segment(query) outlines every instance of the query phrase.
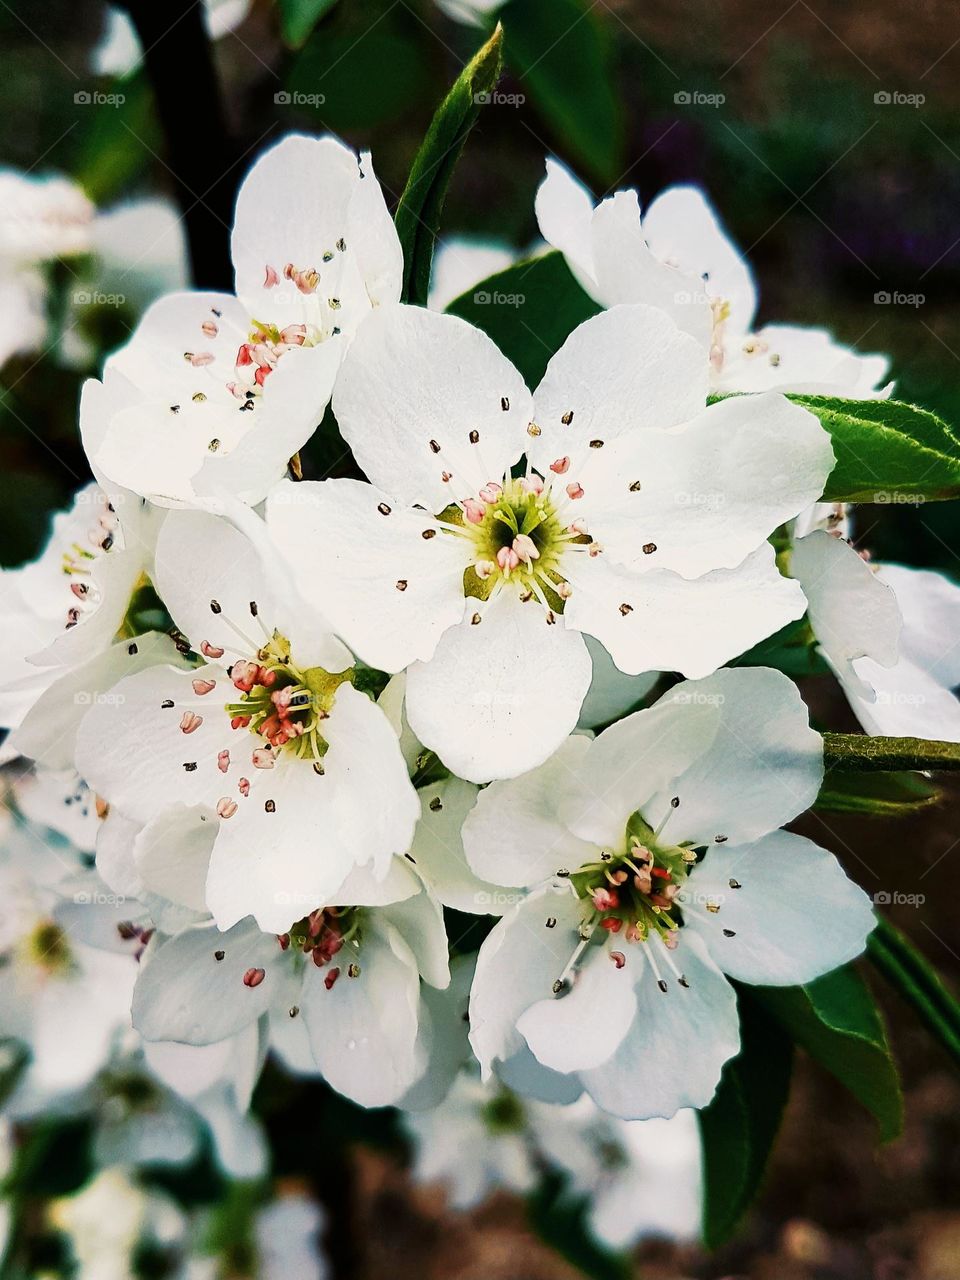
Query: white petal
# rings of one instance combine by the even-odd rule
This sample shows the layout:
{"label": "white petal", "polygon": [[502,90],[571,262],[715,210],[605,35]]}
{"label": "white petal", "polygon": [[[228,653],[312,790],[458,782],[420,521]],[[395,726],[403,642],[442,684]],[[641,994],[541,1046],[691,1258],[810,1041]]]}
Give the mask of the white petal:
{"label": "white petal", "polygon": [[167,809],[142,828],[134,840],[132,850],[133,861],[144,888],[175,903],[197,911],[206,911],[205,891],[210,855],[217,833],[218,822],[215,814],[208,810],[187,808],[179,804]]}
{"label": "white petal", "polygon": [[586,842],[592,853],[601,846],[621,847],[628,818],[637,810],[644,810],[648,820],[658,822],[663,815],[645,812],[653,799],[707,749],[719,730],[720,712],[716,701],[698,698],[678,707],[667,694],[652,707],[632,714],[603,731],[583,753],[577,770],[552,792],[557,818]]}
{"label": "white petal", "polygon": [[529,1007],[518,1019],[517,1027],[540,1062],[554,1070],[566,1072],[595,1068],[608,1061],[627,1033],[636,1012],[637,1002],[634,987],[644,963],[634,947],[627,948],[625,965],[619,969],[611,958],[610,947],[604,941],[589,948],[578,970],[571,991],[558,997],[548,997]]}
{"label": "white petal", "polygon": [[[666,567],[691,578],[717,568],[735,568],[775,530],[819,497],[835,461],[829,437],[815,415],[777,394],[732,398],[710,406],[682,428],[670,431],[634,431],[597,451],[597,460],[581,480],[585,494],[577,509],[610,558],[639,572]],[[642,488],[634,493],[630,486],[639,480]]]}
{"label": "white petal", "polygon": [[720,710],[717,732],[692,759],[688,767],[664,785],[659,795],[651,799],[647,820],[656,825],[668,811],[673,797],[681,801],[667,824],[665,837],[701,844],[714,842],[716,835],[726,836],[729,845],[754,840],[785,824],[813,804],[823,779],[822,738],[810,727],[808,713],[795,684],[788,677],[770,668],[723,669],[705,680],[678,684],[656,706],[673,708],[676,716],[689,716],[704,704]]}
{"label": "white petal", "polygon": [[305,598],[319,590],[329,622],[365,662],[383,671],[398,672],[417,659],[429,660],[443,631],[460,621],[463,611],[463,573],[471,559],[470,544],[446,532],[422,512],[391,507],[392,499],[381,489],[347,478],[314,483],[282,484],[271,493],[267,510],[268,528],[280,551],[285,554]]}
{"label": "white petal", "polygon": [[884,668],[867,657],[855,661],[856,682],[840,679],[843,689],[857,718],[868,733],[960,742],[960,702],[952,691],[946,688],[919,666],[904,657],[892,668]]}
{"label": "white petal", "polygon": [[521,1049],[496,1066],[496,1075],[507,1087],[524,1096],[544,1102],[566,1105],[575,1101],[583,1094],[583,1086],[578,1075],[555,1072],[546,1067],[537,1060],[525,1042]]}
{"label": "white petal", "polygon": [[[848,543],[820,529],[795,542],[790,559],[790,572],[801,584],[807,598],[810,623],[825,657],[854,687],[858,683],[853,661],[868,655],[881,666],[890,667],[897,661],[902,617],[896,596],[892,588],[884,583]],[[869,695],[869,689],[863,687],[860,692]]]}
{"label": "white petal", "polygon": [[403,255],[395,225],[374,170],[370,152],[363,152],[360,157],[361,181],[355,186],[348,210],[348,251],[355,251],[366,295],[373,307],[400,302],[403,272]]}
{"label": "white petal", "polygon": [[682,185],[671,187],[660,193],[650,204],[643,218],[643,230],[650,248],[657,258],[703,281],[702,290],[710,297],[727,303],[730,312],[726,323],[730,331],[739,335],[749,329],[756,307],[756,291],[749,265],[725,232],[704,194],[697,187]]}
{"label": "white petal", "polygon": [[[416,663],[408,669],[406,704],[410,726],[425,745],[433,749],[453,772],[475,783],[514,775],[539,765],[575,727],[590,678],[590,661],[583,639],[560,624],[547,625],[545,611],[534,601],[522,605],[512,590],[504,589],[484,607],[468,598],[463,623],[445,632],[430,663]],[[482,619],[478,625],[470,624],[472,615]]]}
{"label": "white petal", "polygon": [[470,1041],[486,1079],[496,1060],[507,1061],[527,1045],[515,1026],[518,1018],[530,1006],[551,994],[552,987],[578,945],[582,907],[567,881],[551,881],[530,893],[524,900],[510,909],[487,937],[479,951],[470,1001]]}
{"label": "white petal", "polygon": [[[588,488],[591,474],[602,467],[605,447],[621,435],[647,428],[666,428],[687,421],[703,411],[707,392],[706,362],[701,347],[688,335],[681,332],[666,313],[648,305],[620,306],[586,320],[573,331],[549,363],[534,398],[536,421],[541,433],[528,446],[529,455],[545,475],[551,462],[566,455],[573,459],[568,474]],[[603,448],[589,448],[593,440],[604,441]]]}
{"label": "white petal", "polygon": [[872,399],[889,397],[893,383],[880,387],[887,375],[890,362],[888,357],[878,354],[862,355],[836,342],[826,330],[788,325],[768,325],[752,335],[735,329],[726,345],[724,362],[716,380],[717,388],[724,391],[757,392],[775,390],[792,393],[825,394],[850,398]]}
{"label": "white petal", "polygon": [[622,569],[600,555],[595,558],[581,557],[567,575],[574,592],[566,602],[564,616],[568,625],[597,637],[623,672],[633,674],[655,670],[677,670],[691,678],[705,675],[804,614],[806,602],[798,583],[780,575],[772,546],[764,543],[735,569],[718,569],[691,580],[667,570],[653,570],[641,575]]}
{"label": "white petal", "polygon": [[477,876],[466,860],[461,829],[477,797],[477,787],[454,777],[449,777],[437,783],[425,785],[420,791],[421,815],[409,854],[418,871],[444,905],[466,913],[498,913],[501,903],[500,881],[492,883]]}
{"label": "white petal", "polygon": [[365,930],[357,977],[351,978],[343,970],[329,990],[325,987],[326,972],[311,965],[305,970],[300,1012],[308,1027],[315,1060],[329,1085],[365,1107],[394,1104],[414,1080],[417,1066],[415,1050],[418,1023],[419,981],[416,962],[408,946],[392,926]]}
{"label": "white petal", "polygon": [[[585,1089],[603,1110],[626,1119],[645,1119],[657,1116],[669,1117],[681,1108],[706,1106],[715,1091],[723,1064],[739,1050],[739,1022],[734,991],[711,959],[700,939],[685,933],[674,957],[685,973],[689,988],[670,982],[667,993],[661,992],[651,972],[644,975],[637,988],[637,1012],[631,1027],[616,1053],[603,1066],[581,1074]],[[657,940],[640,945],[653,949],[661,972],[667,972],[663,944]]]}
{"label": "white petal", "polygon": [[689,334],[698,343],[705,368],[713,321],[712,312],[703,283],[698,275],[664,263],[651,249],[641,226],[639,202],[635,190],[618,192],[604,200],[595,210],[591,229],[594,269],[598,285],[597,296],[609,307],[622,303],[645,303],[661,308],[670,315],[680,329]]}
{"label": "white petal", "polygon": [[424,982],[437,989],[446,989],[450,981],[448,946],[441,904],[429,889],[424,888],[420,892],[401,901],[381,908],[378,918],[389,922],[410,948]]}
{"label": "white petal", "polygon": [[634,675],[627,675],[618,668],[603,645],[591,635],[584,637],[591,657],[593,672],[590,688],[584,701],[578,725],[579,729],[594,729],[608,724],[634,710],[645,700],[659,681],[660,673],[655,671]]}
{"label": "white petal", "polygon": [[[211,1044],[232,1035],[265,1012],[276,995],[276,988],[282,980],[282,955],[275,936],[259,932],[248,920],[223,934],[211,925],[187,930],[149,950],[143,961],[133,1000],[133,1024],[148,1040],[173,1040],[190,1044]],[[248,986],[243,979],[250,969],[265,969],[265,977],[257,986]]]}
{"label": "white petal", "polygon": [[952,688],[960,684],[960,587],[943,574],[894,564],[882,564],[876,573],[880,580],[894,590],[903,615],[903,626],[900,637],[900,653],[927,672],[942,685]]}
{"label": "white petal", "polygon": [[423,505],[429,512],[439,512],[453,500],[474,496],[488,481],[499,481],[524,451],[532,401],[519,374],[488,337],[459,318],[409,306],[384,307],[367,319],[343,362],[334,397],[334,408],[342,434],[369,480],[404,505]]}
{"label": "white petal", "polygon": [[72,769],[79,728],[90,709],[108,716],[119,710],[113,688],[125,675],[179,660],[175,646],[168,636],[153,632],[114,644],[110,649],[55,680],[34,704],[8,742],[16,751],[52,769]]}
{"label": "white petal", "polygon": [[[690,927],[704,940],[714,960],[726,973],[739,980],[758,985],[802,985],[846,963],[862,953],[876,922],[869,896],[847,878],[834,855],[801,836],[778,830],[749,845],[728,849],[713,848],[696,867],[676,899],[691,916]],[[720,908],[715,912],[704,909],[707,900]]]}
{"label": "white petal", "polygon": [[561,868],[574,869],[595,856],[595,846],[574,836],[559,818],[558,800],[577,780],[591,741],[587,737],[575,735],[568,738],[544,764],[511,780],[494,782],[479,793],[472,811],[467,814],[462,831],[463,848],[470,865],[478,875],[498,885],[535,885]]}
{"label": "white petal", "polygon": [[535,209],[540,231],[545,240],[564,255],[568,265],[586,291],[597,298],[597,285],[594,276],[591,231],[593,215],[593,200],[587,188],[580,183],[564,165],[550,157],[546,161],[546,176],[536,192]]}

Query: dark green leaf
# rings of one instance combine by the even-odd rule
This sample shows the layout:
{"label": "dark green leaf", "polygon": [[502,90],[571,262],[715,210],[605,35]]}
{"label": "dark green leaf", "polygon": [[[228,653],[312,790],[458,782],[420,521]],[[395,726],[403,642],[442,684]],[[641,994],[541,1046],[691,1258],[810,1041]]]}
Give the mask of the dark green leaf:
{"label": "dark green leaf", "polygon": [[759,1188],[789,1092],[793,1048],[791,1041],[774,1018],[753,999],[748,989],[738,990],[741,1025],[741,1052],[725,1065],[716,1094],[708,1106],[699,1113],[704,1156],[704,1203],[703,1232],[706,1245],[713,1249],[728,1239]]}
{"label": "dark green leaf", "polygon": [[508,65],[516,76],[521,90],[528,94],[547,123],[560,149],[605,185],[616,181],[622,170],[623,134],[612,55],[614,47],[606,24],[587,0],[511,0],[498,14],[506,32],[505,52]]}
{"label": "dark green leaf", "polygon": [[956,1063],[960,1066],[960,1005],[945,986],[934,968],[897,929],[882,918],[868,941],[867,955],[879,971],[911,1008],[933,1037]]}
{"label": "dark green leaf", "polygon": [[940,794],[934,786],[920,774],[907,772],[854,773],[832,770],[826,776],[814,806],[817,811],[861,814],[888,817],[906,816],[938,802]]}
{"label": "dark green leaf", "polygon": [[589,1199],[574,1196],[569,1192],[566,1179],[561,1174],[546,1175],[538,1187],[527,1199],[529,1224],[547,1244],[593,1280],[628,1280],[634,1272],[626,1256],[609,1250],[597,1242],[590,1233],[587,1223]]}
{"label": "dark green leaf", "polygon": [[759,666],[772,667],[788,675],[795,677],[828,674],[830,669],[818,652],[808,622],[804,618],[789,624],[773,635],[765,639],[730,664],[736,666]]}
{"label": "dark green leaf", "polygon": [[493,34],[465,67],[435,114],[422,144],[416,155],[395,215],[395,221],[404,257],[403,302],[426,305],[429,287],[433,253],[445,196],[453,171],[469,133],[478,118],[483,98],[493,90],[500,75],[502,32],[498,24]]}
{"label": "dark green leaf", "polygon": [[517,264],[489,277],[450,304],[446,310],[467,320],[487,333],[519,370],[530,388],[535,388],[541,380],[549,360],[573,329],[600,309],[579,286],[559,252],[553,251],[544,256]]}
{"label": "dark green leaf", "polygon": [[905,737],[893,737],[829,732],[824,734],[824,761],[826,768],[841,771],[886,772],[898,770],[918,770],[951,771],[960,770],[960,743]]}
{"label": "dark green leaf", "polygon": [[789,397],[814,412],[832,438],[836,461],[823,497],[830,501],[909,503],[960,497],[960,439],[937,415],[911,405],[889,400],[853,401],[832,397],[798,395]]}
{"label": "dark green leaf", "polygon": [[865,983],[853,966],[845,966],[805,986],[785,988],[755,987],[750,991],[778,1021],[793,1040],[846,1087],[876,1118],[883,1142],[896,1137],[902,1129],[902,1098],[897,1070],[892,1058],[882,1018]]}
{"label": "dark green leaf", "polygon": [[278,0],[281,32],[284,41],[290,48],[299,49],[306,42],[318,21],[336,4],[338,0]]}

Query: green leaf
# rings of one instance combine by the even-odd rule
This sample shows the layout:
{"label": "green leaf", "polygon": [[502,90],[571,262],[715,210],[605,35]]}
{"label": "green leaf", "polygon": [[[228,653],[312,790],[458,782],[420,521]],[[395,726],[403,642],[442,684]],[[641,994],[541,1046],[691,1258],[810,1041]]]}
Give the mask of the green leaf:
{"label": "green leaf", "polygon": [[875,772],[886,772],[905,769],[909,770],[960,771],[960,743],[905,737],[894,737],[827,732],[823,735],[824,749],[824,763],[827,770]]}
{"label": "green leaf", "polygon": [[581,168],[605,185],[615,182],[623,169],[623,129],[616,88],[613,45],[608,28],[588,0],[511,0],[498,14],[506,33],[505,51],[508,65],[547,123],[560,149],[571,156]]}
{"label": "green leaf", "polygon": [[578,284],[558,251],[552,251],[544,256],[519,263],[489,277],[451,303],[446,311],[465,319],[488,334],[517,368],[531,389],[537,387],[550,359],[573,329],[600,310]]}
{"label": "green leaf", "polygon": [[903,1105],[897,1069],[891,1055],[883,1021],[866,984],[853,966],[848,965],[804,986],[787,988],[753,987],[750,992],[776,1018],[792,1040],[843,1084],[876,1117],[882,1141],[889,1141],[902,1131]]}
{"label": "green leaf", "polygon": [[960,1004],[946,988],[936,970],[893,925],[881,918],[868,940],[867,955],[876,968],[912,1009],[921,1022],[956,1064],[960,1066]]}
{"label": "green leaf", "polygon": [[832,397],[796,395],[788,397],[815,413],[832,438],[836,461],[824,494],[825,500],[888,503],[916,503],[960,497],[960,437],[935,414],[911,405],[889,400],[855,401]]}
{"label": "green leaf", "polygon": [[281,34],[284,42],[289,48],[298,49],[305,44],[318,21],[336,4],[338,0],[278,0]]}
{"label": "green leaf", "polygon": [[907,772],[854,773],[832,770],[826,776],[813,808],[819,812],[856,813],[873,816],[894,817],[906,816],[938,802],[941,798],[938,790],[920,774]]}
{"label": "green leaf", "polygon": [[422,305],[427,301],[434,247],[447,188],[467,137],[477,120],[483,99],[496,85],[501,67],[502,30],[498,24],[493,34],[464,68],[435,114],[415,158],[395,215],[395,222],[404,257],[402,301]]}
{"label": "green leaf", "polygon": [[728,1239],[759,1188],[788,1095],[792,1063],[793,1044],[777,1022],[752,996],[747,988],[738,989],[741,1029],[741,1048],[739,1054],[725,1065],[716,1094],[708,1106],[699,1113],[704,1159],[704,1193],[703,1232],[706,1245],[714,1249]]}
{"label": "green leaf", "polygon": [[731,662],[732,666],[757,666],[772,667],[792,677],[829,674],[830,668],[819,654],[808,620],[802,618],[786,626]]}
{"label": "green leaf", "polygon": [[594,1280],[628,1280],[634,1273],[626,1255],[612,1252],[598,1242],[589,1232],[587,1216],[590,1202],[588,1197],[576,1197],[569,1192],[567,1179],[559,1173],[552,1173],[545,1176],[535,1191],[527,1198],[528,1221],[540,1238],[569,1262]]}

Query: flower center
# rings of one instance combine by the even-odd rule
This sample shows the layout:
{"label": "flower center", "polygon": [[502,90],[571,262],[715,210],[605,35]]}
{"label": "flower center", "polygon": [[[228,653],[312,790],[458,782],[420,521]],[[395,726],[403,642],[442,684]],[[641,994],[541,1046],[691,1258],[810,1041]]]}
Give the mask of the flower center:
{"label": "flower center", "polygon": [[438,517],[472,542],[473,564],[465,571],[464,594],[486,600],[508,584],[514,584],[522,601],[537,600],[548,610],[548,621],[563,611],[564,603],[573,591],[563,572],[563,559],[570,550],[588,550],[591,555],[600,549],[589,537],[583,524],[573,519],[570,505],[582,492],[577,484],[570,485],[562,499],[535,472],[520,478],[504,477],[503,483],[487,482],[476,497],[450,507]]}
{"label": "flower center", "polygon": [[73,958],[65,931],[54,920],[44,920],[39,922],[25,940],[25,951],[27,962],[50,976],[61,976],[69,972],[73,966]]}
{"label": "flower center", "polygon": [[254,763],[261,767],[272,767],[274,751],[287,748],[297,757],[312,761],[316,772],[323,774],[322,759],[329,747],[322,733],[322,724],[329,716],[337,690],[344,682],[353,682],[354,668],[333,674],[320,667],[300,668],[292,660],[288,641],[276,631],[252,660],[239,659],[227,670],[241,697],[225,706],[233,729],[247,728],[264,740],[262,759],[254,752]]}
{"label": "flower center", "polygon": [[[349,978],[358,978],[361,969],[357,960],[362,939],[362,909],[354,907],[328,908],[315,910],[292,926],[289,933],[277,936],[281,949],[310,956],[315,966],[322,969],[339,956],[337,963],[329,968],[324,980],[327,990],[332,988],[345,967]],[[345,961],[343,954],[344,948],[347,948]]]}
{"label": "flower center", "polygon": [[267,378],[285,353],[295,348],[316,346],[324,337],[316,326],[303,323],[290,324],[281,330],[276,325],[266,324],[253,320],[248,341],[240,345],[235,364],[236,380],[228,383],[227,388],[236,399],[246,403],[260,393]]}

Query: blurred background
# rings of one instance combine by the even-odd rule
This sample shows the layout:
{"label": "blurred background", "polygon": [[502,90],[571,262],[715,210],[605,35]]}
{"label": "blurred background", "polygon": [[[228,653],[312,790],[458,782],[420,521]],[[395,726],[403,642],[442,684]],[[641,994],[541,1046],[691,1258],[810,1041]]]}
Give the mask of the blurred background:
{"label": "blurred background", "polygon": [[[547,153],[559,156],[600,194],[636,186],[643,204],[671,182],[702,184],[756,271],[761,297],[759,320],[826,325],[844,344],[890,354],[897,395],[960,423],[960,15],[955,4],[784,0],[761,6],[722,0],[508,0],[495,13],[504,24],[506,69],[497,98],[483,107],[448,194],[442,234],[494,239],[515,254],[536,244],[533,200]],[[287,131],[336,132],[357,148],[369,148],[389,202],[394,205],[434,109],[493,21],[490,0],[234,0],[134,5],[148,55],[121,11],[88,0],[0,1],[0,166],[36,177],[57,173],[75,185],[51,203],[49,234],[24,235],[24,188],[5,171],[0,178],[0,432],[4,497],[0,510],[0,562],[11,567],[38,553],[53,513],[90,477],[75,428],[79,386],[128,335],[149,298],[185,282],[229,287],[228,233],[234,189],[257,154]],[[762,1196],[734,1242],[712,1258],[696,1247],[649,1239],[636,1253],[635,1274],[645,1276],[865,1277],[946,1280],[960,1275],[960,1083],[946,1059],[896,1006],[888,1006],[892,1036],[904,1072],[908,1122],[904,1137],[878,1152],[870,1118],[854,1111],[838,1085],[800,1059],[781,1139]],[[310,1084],[294,1085],[267,1072],[255,1102],[274,1141],[276,1178],[303,1179],[303,1142],[314,1143],[317,1182],[335,1219],[327,1241],[337,1275],[414,1274],[451,1280],[552,1277],[626,1274],[601,1257],[561,1259],[543,1238],[563,1247],[564,1222],[506,1194],[469,1213],[452,1212],[439,1189],[411,1185],[405,1148],[390,1117],[360,1113]],[[955,824],[940,807],[903,822],[811,817],[809,834],[835,851],[868,893],[915,876],[926,903],[891,916],[949,978],[960,977]],[[856,542],[882,559],[937,568],[959,579],[957,506],[950,503],[863,508],[856,519]],[[38,1150],[32,1174],[37,1203],[85,1184],[89,1136],[80,1120]],[[224,1190],[202,1159],[185,1172],[155,1176],[180,1204],[213,1203]],[[806,691],[822,724],[853,729],[832,682],[811,680]]]}

